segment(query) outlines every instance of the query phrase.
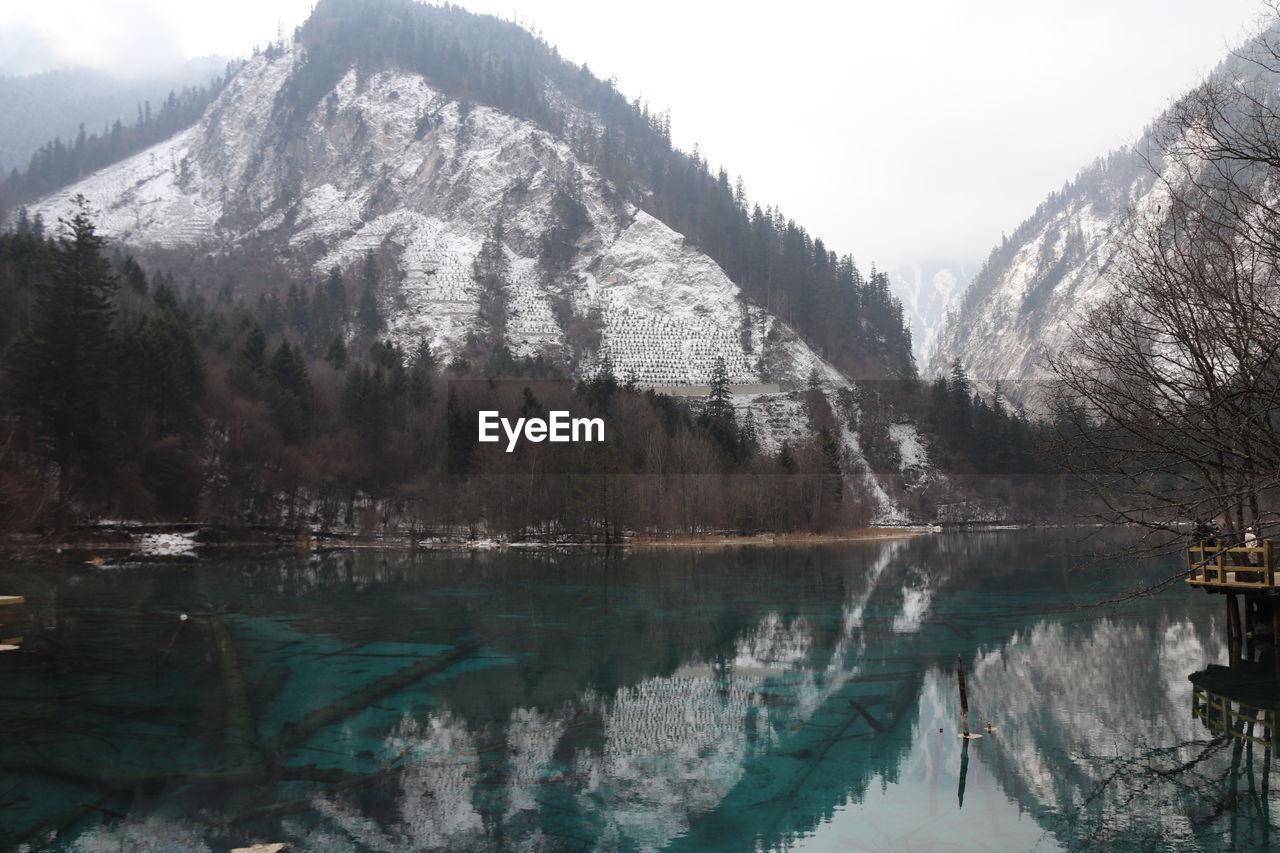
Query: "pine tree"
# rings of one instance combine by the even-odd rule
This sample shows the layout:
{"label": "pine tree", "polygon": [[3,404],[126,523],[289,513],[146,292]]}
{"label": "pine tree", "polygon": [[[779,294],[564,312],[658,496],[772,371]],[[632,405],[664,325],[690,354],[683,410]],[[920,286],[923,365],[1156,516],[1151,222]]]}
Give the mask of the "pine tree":
{"label": "pine tree", "polygon": [[313,423],[313,395],[304,356],[299,345],[283,340],[271,360],[269,371],[273,384],[268,387],[268,396],[277,427],[286,444],[301,444],[310,433]]}
{"label": "pine tree", "polygon": [[263,329],[255,323],[250,329],[242,353],[244,363],[253,374],[261,376],[265,369],[265,362],[267,342]]}
{"label": "pine tree", "polygon": [[601,409],[606,409],[619,386],[611,357],[606,353],[603,357],[599,368],[595,376],[587,386],[588,398],[594,408]]}
{"label": "pine tree", "polygon": [[97,234],[86,198],[76,195],[71,220],[60,220],[66,232],[57,239],[50,253],[46,276],[37,286],[30,327],[16,339],[9,358],[16,401],[36,414],[40,431],[59,470],[59,497],[64,506],[70,491],[73,470],[103,462],[108,424],[105,415],[110,387],[111,326],[115,310],[113,299],[119,283],[104,253],[105,239]]}
{"label": "pine tree", "polygon": [[331,342],[325,355],[325,360],[331,364],[336,370],[345,370],[348,359],[348,352],[343,338],[339,335],[332,338]]}
{"label": "pine tree", "polygon": [[376,335],[383,325],[383,320],[377,297],[379,277],[375,253],[370,249],[366,254],[363,269],[363,287],[358,308],[358,321],[363,331],[369,335]]}
{"label": "pine tree", "polygon": [[422,339],[415,353],[409,370],[408,383],[409,404],[412,408],[421,409],[431,402],[434,394],[432,384],[436,369],[436,360],[428,341]]}
{"label": "pine tree", "polygon": [[728,422],[733,420],[733,409],[729,387],[729,379],[726,366],[723,357],[717,356],[712,372],[710,390],[705,410],[705,415],[708,420],[714,422]]}
{"label": "pine tree", "polygon": [[741,440],[744,450],[747,454],[754,453],[759,450],[759,440],[757,427],[753,412],[748,410],[744,425],[741,431]]}
{"label": "pine tree", "polygon": [[778,456],[778,462],[780,467],[788,474],[794,474],[797,468],[797,464],[788,441],[784,440],[780,449]]}

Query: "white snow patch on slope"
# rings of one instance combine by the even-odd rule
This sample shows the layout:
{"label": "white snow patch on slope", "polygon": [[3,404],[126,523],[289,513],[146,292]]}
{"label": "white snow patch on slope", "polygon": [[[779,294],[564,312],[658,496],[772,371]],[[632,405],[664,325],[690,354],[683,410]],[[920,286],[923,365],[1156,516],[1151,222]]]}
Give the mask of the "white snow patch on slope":
{"label": "white snow patch on slope", "polygon": [[72,196],[83,194],[95,212],[95,223],[99,231],[124,242],[145,242],[164,247],[199,244],[213,238],[215,224],[222,214],[218,200],[206,198],[200,191],[202,182],[199,166],[189,155],[195,128],[182,132],[115,165],[94,173],[78,183],[47,198],[33,207],[32,213],[39,213],[49,222],[68,215],[72,208]]}
{"label": "white snow patch on slope", "polygon": [[916,426],[910,423],[895,423],[889,425],[888,430],[890,438],[897,447],[900,459],[900,470],[906,474],[926,468],[928,464],[928,455],[922,439]]}
{"label": "white snow patch on slope", "polygon": [[811,434],[807,405],[799,394],[771,394],[767,395],[735,395],[732,399],[737,420],[744,425],[749,417],[754,426],[760,451],[768,455],[775,456],[781,451],[784,441],[794,445],[798,438]]}
{"label": "white snow patch on slope", "polygon": [[889,496],[861,453],[858,434],[846,424],[841,424],[840,439],[845,458],[845,467],[849,478],[871,497],[874,506],[873,523],[880,525],[897,525],[911,523],[908,514]]}

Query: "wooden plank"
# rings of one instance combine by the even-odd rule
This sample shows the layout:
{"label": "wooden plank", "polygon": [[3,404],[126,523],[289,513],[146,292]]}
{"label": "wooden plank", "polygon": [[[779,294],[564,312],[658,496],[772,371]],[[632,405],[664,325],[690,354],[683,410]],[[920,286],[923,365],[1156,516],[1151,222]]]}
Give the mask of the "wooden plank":
{"label": "wooden plank", "polygon": [[1246,590],[1264,590],[1270,588],[1264,583],[1258,582],[1224,581],[1211,580],[1205,581],[1187,579],[1185,582],[1192,585],[1211,588],[1228,588]]}
{"label": "wooden plank", "polygon": [[5,595],[0,595],[0,606],[7,605],[17,605],[25,603],[25,599],[23,596]]}

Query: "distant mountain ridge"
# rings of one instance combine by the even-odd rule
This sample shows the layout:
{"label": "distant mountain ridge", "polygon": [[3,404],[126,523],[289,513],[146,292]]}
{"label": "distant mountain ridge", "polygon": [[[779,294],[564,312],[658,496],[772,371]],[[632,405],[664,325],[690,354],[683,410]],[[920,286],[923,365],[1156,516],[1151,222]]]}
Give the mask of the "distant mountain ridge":
{"label": "distant mountain ridge", "polygon": [[929,364],[939,331],[949,309],[958,304],[974,274],[974,266],[963,262],[936,261],[898,267],[890,275],[890,285],[894,294],[902,304],[912,335],[912,348],[916,363],[922,366]]}
{"label": "distant mountain ridge", "polygon": [[0,115],[23,118],[0,123],[0,176],[14,169],[25,170],[38,148],[58,137],[67,144],[75,139],[81,125],[90,133],[100,132],[118,120],[129,126],[135,122],[137,112],[149,102],[157,111],[171,91],[180,92],[185,88],[205,85],[214,77],[224,72],[227,62],[223,57],[212,56],[188,60],[168,73],[135,79],[125,79],[86,69],[69,69],[24,76],[0,76]]}

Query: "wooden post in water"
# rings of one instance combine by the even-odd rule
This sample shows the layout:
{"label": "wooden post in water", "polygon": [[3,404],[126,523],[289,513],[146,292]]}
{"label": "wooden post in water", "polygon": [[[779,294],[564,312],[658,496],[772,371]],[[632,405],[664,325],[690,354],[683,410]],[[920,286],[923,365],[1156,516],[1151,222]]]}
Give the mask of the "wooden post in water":
{"label": "wooden post in water", "polygon": [[1268,600],[1271,612],[1272,630],[1273,658],[1273,665],[1278,673],[1280,673],[1280,601],[1273,598]]}
{"label": "wooden post in water", "polygon": [[1236,667],[1239,656],[1241,640],[1241,629],[1239,611],[1236,601],[1237,597],[1235,593],[1228,592],[1225,596],[1227,604],[1227,620],[1230,664],[1232,668]]}
{"label": "wooden post in water", "polygon": [[1255,612],[1255,602],[1248,594],[1242,597],[1244,611],[1244,630],[1246,654],[1249,661],[1253,662],[1256,643],[1255,638],[1256,625]]}
{"label": "wooden post in water", "polygon": [[964,667],[961,656],[957,655],[956,660],[957,676],[962,719],[963,733],[964,737],[968,739],[970,732],[968,706]]}

